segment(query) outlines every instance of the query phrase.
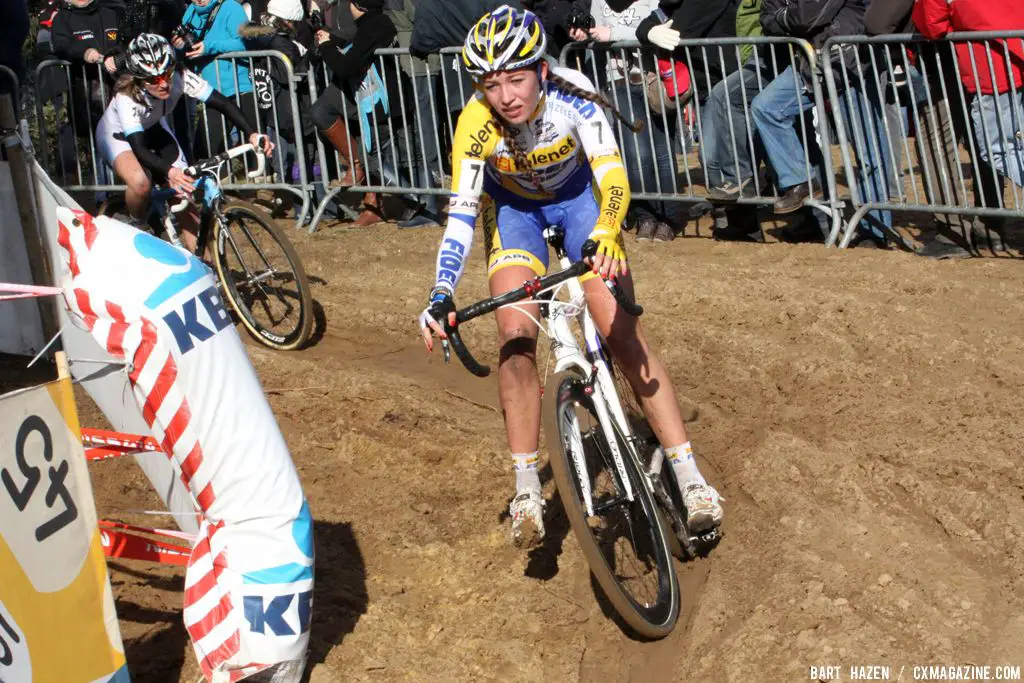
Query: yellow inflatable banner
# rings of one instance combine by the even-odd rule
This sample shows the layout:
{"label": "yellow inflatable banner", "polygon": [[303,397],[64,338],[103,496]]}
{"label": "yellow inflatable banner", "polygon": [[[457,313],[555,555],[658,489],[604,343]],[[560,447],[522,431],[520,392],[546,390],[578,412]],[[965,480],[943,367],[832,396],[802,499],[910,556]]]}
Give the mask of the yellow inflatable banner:
{"label": "yellow inflatable banner", "polygon": [[0,683],[128,683],[129,679],[105,561],[70,379],[62,380],[0,396]]}

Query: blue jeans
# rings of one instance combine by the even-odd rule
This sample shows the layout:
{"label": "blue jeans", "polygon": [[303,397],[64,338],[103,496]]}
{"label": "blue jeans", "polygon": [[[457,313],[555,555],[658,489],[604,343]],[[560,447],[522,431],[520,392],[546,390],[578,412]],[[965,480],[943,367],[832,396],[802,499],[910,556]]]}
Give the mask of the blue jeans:
{"label": "blue jeans", "polygon": [[[621,129],[620,148],[632,192],[671,194],[677,189],[675,161],[670,139],[661,116],[653,113],[648,114],[642,86],[631,86],[620,80],[615,85],[611,94],[611,100],[625,117],[646,121],[644,130],[639,133],[634,133],[623,125]],[[633,200],[630,207],[637,219],[652,218],[673,221],[679,216],[680,204],[676,202]],[[674,115],[665,117],[670,130],[674,123]],[[617,122],[613,122],[613,128],[618,128]]]}
{"label": "blue jeans", "polygon": [[1015,94],[1011,91],[996,95],[977,94],[971,102],[971,117],[981,158],[1002,175],[1007,177],[1019,187],[1024,187],[1024,108],[1024,91],[1018,90]]}
{"label": "blue jeans", "polygon": [[809,162],[805,157],[804,146],[800,140],[795,127],[796,118],[815,105],[814,100],[807,91],[802,76],[790,65],[781,74],[754,97],[751,106],[751,116],[765,149],[768,160],[777,173],[780,189],[787,189],[807,182]]}
{"label": "blue jeans", "polygon": [[707,112],[701,123],[710,119],[715,135],[711,136],[704,130],[704,152],[708,175],[706,183],[709,188],[719,186],[727,182],[735,184],[750,178],[754,175],[746,108],[750,108],[754,98],[758,93],[758,72],[761,71],[763,80],[768,70],[755,56],[714,86],[705,105]]}
{"label": "blue jeans", "polygon": [[[820,172],[811,162],[811,146],[815,142],[809,139],[806,151],[796,131],[796,118],[814,106],[814,100],[794,66],[789,66],[754,98],[751,113],[769,161],[777,174],[779,188],[783,190],[808,182],[808,168],[815,177]],[[892,165],[887,148],[881,144],[877,154],[870,135],[878,136],[882,130],[882,101],[876,83],[872,82],[868,86],[851,77],[851,87],[842,93],[839,105],[846,125],[850,131],[856,154],[859,198],[863,202],[888,202],[889,195],[886,169]],[[869,211],[867,228],[877,237],[883,236],[877,225],[891,226],[891,211]]]}
{"label": "blue jeans", "polygon": [[[850,88],[841,93],[840,102],[844,123],[852,138],[848,142],[853,145],[855,154],[858,199],[859,203],[888,202],[890,197],[890,182],[894,175],[892,155],[888,143],[899,144],[900,130],[888,129],[888,138],[886,133],[885,106],[878,78],[871,75],[862,80],[850,75]],[[868,225],[860,227],[870,229],[876,236],[881,237],[880,225],[890,229],[892,225],[891,210],[871,210],[866,217]]]}

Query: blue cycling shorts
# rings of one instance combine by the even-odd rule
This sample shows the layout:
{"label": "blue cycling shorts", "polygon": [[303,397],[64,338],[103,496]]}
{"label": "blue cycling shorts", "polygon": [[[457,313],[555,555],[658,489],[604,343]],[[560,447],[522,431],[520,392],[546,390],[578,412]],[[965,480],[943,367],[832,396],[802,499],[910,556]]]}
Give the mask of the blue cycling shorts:
{"label": "blue cycling shorts", "polygon": [[549,247],[543,236],[543,231],[550,226],[564,230],[564,246],[571,262],[575,263],[582,258],[581,249],[599,218],[599,208],[595,191],[589,183],[576,195],[543,203],[522,198],[503,189],[495,183],[485,182],[481,214],[487,258],[487,271],[489,277],[501,269],[512,266],[526,266],[538,276],[543,276],[547,271],[549,260]]}

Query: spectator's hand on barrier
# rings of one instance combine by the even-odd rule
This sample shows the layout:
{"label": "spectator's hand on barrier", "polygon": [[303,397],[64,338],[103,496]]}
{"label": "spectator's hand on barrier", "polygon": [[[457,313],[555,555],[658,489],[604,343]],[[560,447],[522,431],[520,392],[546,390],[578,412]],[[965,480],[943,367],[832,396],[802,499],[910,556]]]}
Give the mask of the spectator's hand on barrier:
{"label": "spectator's hand on barrier", "polygon": [[322,44],[326,42],[331,39],[330,34],[325,30],[320,29],[316,34],[316,39],[318,44]]}
{"label": "spectator's hand on barrier", "polygon": [[113,56],[108,56],[103,60],[103,64],[106,69],[112,76],[117,70],[115,59]]}
{"label": "spectator's hand on barrier", "polygon": [[618,274],[627,275],[629,271],[624,250],[621,244],[619,230],[613,230],[603,225],[598,225],[587,238],[598,243],[597,251],[590,262],[594,273],[599,273],[604,279],[614,279]]}
{"label": "spectator's hand on barrier", "polygon": [[588,38],[587,32],[583,31],[582,29],[576,28],[570,28],[568,31],[570,38],[575,41],[586,41]]}
{"label": "spectator's hand on barrier", "polygon": [[97,50],[93,48],[88,48],[85,52],[83,56],[84,60],[89,63],[99,63],[103,61],[103,57],[101,53]]}
{"label": "spectator's hand on barrier", "polygon": [[428,305],[420,315],[419,320],[423,340],[428,352],[433,352],[433,337],[435,333],[441,340],[446,340],[447,336],[440,323],[447,317],[449,326],[454,326],[456,322],[455,306],[452,294],[446,289],[435,288],[430,295]]}
{"label": "spectator's hand on barrier", "polygon": [[672,28],[672,19],[664,24],[658,25],[650,29],[648,36],[648,40],[653,44],[667,50],[675,50],[680,39],[680,32]]}
{"label": "spectator's hand on barrier", "polygon": [[589,30],[589,37],[595,41],[600,42],[609,42],[611,39],[611,27],[607,26],[596,26]]}
{"label": "spectator's hand on barrier", "polygon": [[186,53],[186,58],[193,59],[199,57],[205,54],[205,47],[203,42],[195,43],[190,51]]}
{"label": "spectator's hand on barrier", "polygon": [[168,172],[167,177],[169,185],[177,191],[178,196],[186,198],[194,191],[194,180],[181,169],[177,167],[172,167]]}
{"label": "spectator's hand on barrier", "polygon": [[271,158],[275,148],[274,144],[267,135],[259,133],[254,133],[250,136],[249,141],[257,150],[261,151],[267,158]]}

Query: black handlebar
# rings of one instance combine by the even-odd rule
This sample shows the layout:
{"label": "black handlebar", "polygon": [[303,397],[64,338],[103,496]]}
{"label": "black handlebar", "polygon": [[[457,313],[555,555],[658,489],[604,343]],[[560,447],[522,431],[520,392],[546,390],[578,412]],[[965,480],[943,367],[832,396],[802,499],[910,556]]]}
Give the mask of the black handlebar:
{"label": "black handlebar", "polygon": [[[591,268],[582,259],[566,269],[547,276],[529,281],[519,288],[498,296],[478,302],[456,312],[456,324],[451,326],[446,318],[443,322],[445,332],[458,358],[471,373],[479,377],[487,377],[490,373],[490,367],[477,362],[464,343],[458,330],[459,325],[491,312],[503,306],[533,297],[540,292],[560,284],[570,279],[584,275]],[[606,285],[620,307],[629,315],[637,317],[643,314],[643,307],[630,300],[620,287],[611,280],[605,280]],[[585,259],[591,257],[596,253],[597,244],[589,239],[583,246],[582,252]]]}

